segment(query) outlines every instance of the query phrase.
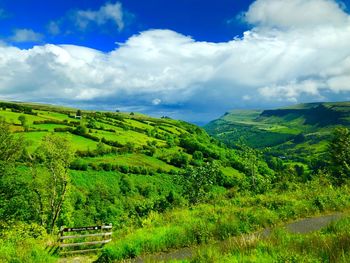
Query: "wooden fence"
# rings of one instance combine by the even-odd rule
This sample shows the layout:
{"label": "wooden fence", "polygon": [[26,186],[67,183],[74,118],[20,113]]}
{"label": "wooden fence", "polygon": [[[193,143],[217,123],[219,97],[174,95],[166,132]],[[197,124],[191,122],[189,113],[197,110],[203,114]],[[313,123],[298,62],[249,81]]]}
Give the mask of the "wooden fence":
{"label": "wooden fence", "polygon": [[104,245],[112,241],[111,237],[112,235],[112,224],[107,225],[93,226],[84,227],[68,228],[61,228],[60,232],[59,243],[59,252],[61,255],[68,254],[83,253],[94,252],[102,249]]}

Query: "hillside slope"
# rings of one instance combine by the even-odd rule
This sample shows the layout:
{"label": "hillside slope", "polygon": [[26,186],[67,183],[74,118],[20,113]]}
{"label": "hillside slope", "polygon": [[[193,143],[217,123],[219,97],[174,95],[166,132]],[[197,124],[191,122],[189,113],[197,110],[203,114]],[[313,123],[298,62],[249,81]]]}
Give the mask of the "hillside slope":
{"label": "hillside slope", "polygon": [[[274,157],[267,163],[258,151],[243,146],[239,149],[231,149],[208,135],[202,128],[185,122],[166,118],[154,118],[136,113],[84,111],[47,105],[0,102],[0,136],[2,140],[2,154],[0,160],[0,262],[42,262],[55,262],[57,258],[54,249],[46,249],[54,244],[61,226],[75,227],[108,223],[113,223],[113,241],[104,247],[99,254],[99,262],[110,262],[137,257],[145,253],[152,253],[213,242],[253,232],[265,227],[278,224],[282,221],[336,209],[345,209],[350,204],[348,184],[336,186],[327,178],[310,177],[299,166],[277,165],[280,158]],[[254,111],[241,111],[236,114],[228,114],[220,121],[255,129],[262,134],[270,128],[271,134],[289,131],[295,137],[305,124],[288,127],[284,118],[290,118],[290,123],[302,117],[288,117]],[[56,221],[49,221],[55,207],[52,201],[58,200],[56,189],[67,189]],[[312,130],[316,125],[307,124]],[[72,246],[64,252],[72,252]]]}
{"label": "hillside slope", "polygon": [[220,118],[211,122],[204,127],[212,136],[232,147],[240,143],[245,143],[252,147],[262,149],[266,147],[271,147],[274,155],[287,157],[292,160],[305,162],[307,158],[310,162],[310,153],[314,157],[324,153],[326,149],[327,142],[333,129],[337,126],[350,126],[350,102],[337,102],[335,103],[309,103],[271,110],[234,110],[225,114]]}
{"label": "hillside slope", "polygon": [[[71,197],[72,215],[73,220],[69,225],[79,225],[94,224],[98,222],[111,222],[119,224],[125,218],[137,216],[142,217],[153,211],[161,211],[167,208],[179,205],[183,200],[179,191],[173,181],[174,175],[182,172],[190,165],[199,167],[208,162],[216,162],[222,174],[219,185],[226,187],[238,185],[249,169],[245,163],[244,158],[234,150],[229,149],[208,135],[202,128],[185,122],[164,117],[159,119],[136,113],[106,112],[86,111],[47,105],[0,102],[0,118],[4,119],[10,126],[11,131],[24,140],[27,145],[26,149],[29,153],[33,153],[46,135],[53,133],[64,138],[68,138],[76,156],[75,160],[70,166],[71,179],[73,186]],[[259,160],[260,171],[264,171],[264,176],[269,176],[272,172],[263,161]],[[21,173],[25,174],[29,166],[24,162]],[[67,224],[65,220],[61,223]]]}

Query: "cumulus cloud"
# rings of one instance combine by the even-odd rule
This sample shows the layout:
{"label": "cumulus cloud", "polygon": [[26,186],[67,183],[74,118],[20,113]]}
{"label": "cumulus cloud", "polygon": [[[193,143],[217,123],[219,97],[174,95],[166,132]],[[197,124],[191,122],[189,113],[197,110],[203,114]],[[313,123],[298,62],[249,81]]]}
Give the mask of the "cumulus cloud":
{"label": "cumulus cloud", "polygon": [[310,95],[321,100],[325,98],[319,94],[322,88],[326,88],[325,84],[319,81],[315,80],[307,80],[300,82],[293,81],[284,85],[275,85],[264,87],[259,89],[259,93],[264,97],[268,99],[279,100],[286,100],[291,102],[296,103],[301,95]]}
{"label": "cumulus cloud", "polygon": [[248,11],[244,17],[247,22],[258,26],[277,27],[283,27],[287,28],[294,27],[313,27],[321,25],[330,26],[328,25],[340,26],[347,22],[348,16],[342,9],[338,3],[332,0],[257,0],[250,6]]}
{"label": "cumulus cloud", "polygon": [[[244,33],[244,37],[221,43],[199,42],[188,36],[169,30],[149,30],[133,36],[114,50],[106,53],[84,47],[69,45],[45,45],[26,50],[0,45],[0,93],[2,97],[20,100],[49,101],[57,100],[72,104],[80,102],[109,105],[117,105],[120,109],[133,107],[152,113],[163,110],[159,115],[169,115],[189,119],[205,118],[202,114],[207,111],[218,115],[228,109],[250,105],[255,106],[260,105],[264,106],[310,100],[325,100],[330,97],[342,100],[349,95],[350,89],[350,28],[348,16],[335,2],[318,0],[323,3],[331,15],[337,13],[343,22],[339,24],[329,23],[325,24],[320,20],[318,25],[302,27],[298,25],[287,29],[277,28],[272,23],[269,31],[266,23],[263,28],[259,25]],[[182,115],[175,115],[179,108],[184,111]],[[265,2],[273,0],[258,0],[255,4]],[[284,0],[288,8],[291,1]],[[303,0],[312,3],[316,0]],[[291,19],[288,25],[292,25]],[[284,26],[288,24],[280,22]]]}
{"label": "cumulus cloud", "polygon": [[112,22],[117,26],[118,30],[122,30],[124,28],[123,13],[122,5],[119,1],[115,3],[107,3],[98,10],[80,10],[75,13],[76,24],[82,29],[84,29],[91,23],[95,23],[98,25],[102,25],[108,22]]}
{"label": "cumulus cloud", "polygon": [[16,29],[14,32],[13,36],[9,37],[11,41],[19,43],[24,42],[38,42],[42,41],[43,37],[43,35],[34,31],[30,29]]}

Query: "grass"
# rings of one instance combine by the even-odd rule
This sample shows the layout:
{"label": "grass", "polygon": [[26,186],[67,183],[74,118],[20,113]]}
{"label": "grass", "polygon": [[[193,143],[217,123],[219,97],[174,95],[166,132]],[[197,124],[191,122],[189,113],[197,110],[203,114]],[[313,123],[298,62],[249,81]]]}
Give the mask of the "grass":
{"label": "grass", "polygon": [[[71,142],[72,148],[75,150],[85,150],[92,149],[90,150],[96,149],[98,143],[96,142],[80,136],[66,133],[60,133],[59,132],[60,136],[68,138]],[[21,133],[17,134],[17,136],[21,136],[21,135],[31,144],[28,148],[29,151],[34,151],[38,145],[39,145],[42,140],[43,137],[49,133],[46,132],[30,132],[26,133]]]}
{"label": "grass", "polygon": [[177,168],[171,165],[169,165],[162,161],[158,159],[148,156],[141,154],[126,154],[124,155],[117,155],[119,156],[112,155],[100,157],[90,158],[85,158],[86,162],[97,163],[111,163],[121,165],[148,167],[153,169],[154,170],[161,169],[168,172],[171,170],[177,170]]}
{"label": "grass", "polygon": [[2,229],[0,237],[0,262],[7,263],[19,263],[23,262],[34,263],[50,263],[57,262],[58,260],[57,256],[50,255],[49,250],[53,242],[52,238],[45,234],[45,230],[39,226],[34,224],[29,225],[21,223],[11,224],[11,228],[7,229],[6,230]]}
{"label": "grass", "polygon": [[[242,165],[239,153],[222,148],[197,127],[178,121],[166,119],[156,119],[137,114],[133,115],[120,113],[120,116],[87,112],[83,112],[84,117],[80,124],[89,124],[89,118],[94,118],[96,129],[88,129],[89,134],[112,141],[123,144],[132,143],[135,147],[124,147],[117,145],[115,153],[99,151],[92,152],[96,157],[80,157],[82,162],[118,164],[118,168],[113,172],[102,171],[98,165],[87,168],[87,171],[70,171],[72,183],[58,224],[70,226],[111,223],[115,226],[114,241],[103,249],[101,260],[116,260],[133,257],[147,253],[151,253],[184,247],[205,244],[251,232],[301,217],[336,210],[342,210],[350,205],[350,187],[333,188],[315,181],[304,184],[286,182],[285,190],[275,189],[268,193],[257,195],[250,191],[250,177],[231,167],[220,167],[223,174],[234,182],[231,190],[216,185],[205,198],[202,204],[189,204],[176,180],[171,170],[182,170],[166,163],[180,151],[193,162],[190,148],[198,146],[180,144],[182,134],[189,136],[189,140],[198,141],[202,152],[212,154],[205,160],[214,159],[226,165],[234,161],[237,169]],[[264,140],[278,143],[296,134],[297,127],[289,127],[275,119],[276,123],[270,123],[265,119],[253,130],[245,130],[237,136],[252,136],[251,142],[258,143]],[[33,251],[33,260],[50,262],[51,258],[44,251],[45,239],[39,240],[32,250],[26,248],[34,241],[29,237],[28,244],[19,249],[19,262]],[[69,138],[75,150],[95,150],[98,145],[96,141],[67,132],[56,132],[61,136]],[[52,108],[43,107],[36,111],[39,116],[27,115],[29,123],[36,118],[57,120],[78,121],[68,117],[65,113],[53,112]],[[22,132],[15,135],[22,135],[33,142],[29,149],[33,151],[48,132]],[[12,123],[12,129],[25,130],[19,124],[18,117],[23,114],[1,110],[0,114]],[[20,246],[20,241],[1,241],[4,248],[3,254],[16,258],[13,247]],[[323,148],[317,143],[313,144],[311,139],[298,145],[301,152],[309,148],[321,152]],[[227,133],[227,138],[247,127],[242,116],[235,125],[224,124],[237,130]],[[31,126],[52,131],[56,127],[66,127],[63,125],[41,124]],[[257,112],[245,112],[247,120],[246,124],[255,122]],[[265,174],[258,174],[259,180],[268,179]],[[290,122],[295,124],[301,122],[289,116]],[[291,165],[303,162],[292,160],[287,160]],[[130,150],[132,154],[120,154]],[[122,169],[125,165],[134,169]],[[233,255],[227,250],[228,258]],[[271,170],[264,170],[268,175]],[[257,256],[252,253],[251,259]],[[209,260],[211,255],[205,255]],[[82,156],[87,153],[78,153]],[[101,128],[113,130],[106,131]]]}
{"label": "grass", "polygon": [[350,205],[349,188],[345,187],[337,189],[323,188],[311,184],[302,190],[294,190],[287,193],[270,193],[265,195],[249,196],[240,196],[230,199],[218,199],[213,196],[213,204],[204,204],[188,209],[177,209],[161,214],[150,214],[144,221],[144,227],[123,232],[116,233],[113,243],[107,245],[102,254],[102,258],[110,260],[119,260],[124,258],[133,257],[146,253],[165,251],[169,249],[208,243],[217,240],[223,240],[230,237],[252,232],[266,227],[297,218],[329,211],[340,210]]}
{"label": "grass", "polygon": [[20,122],[18,119],[19,116],[24,115],[26,116],[27,122],[30,124],[34,122],[32,121],[41,121],[45,119],[45,118],[39,116],[24,114],[22,113],[12,112],[8,110],[4,111],[5,110],[1,110],[0,113],[1,116],[5,118],[6,122],[16,124],[20,124]]}
{"label": "grass", "polygon": [[267,239],[260,236],[242,236],[237,238],[233,238],[223,244],[203,247],[197,251],[193,259],[187,262],[281,262],[348,262],[350,255],[350,217],[348,215],[342,219],[316,232],[308,234],[292,234],[283,229],[275,229]]}
{"label": "grass", "polygon": [[69,119],[67,118],[67,114],[64,114],[52,111],[34,111],[38,113],[38,116],[42,117],[46,119],[50,119],[57,120],[61,121]]}
{"label": "grass", "polygon": [[53,132],[55,128],[63,128],[67,127],[66,125],[56,124],[34,124],[36,125],[31,125],[30,128],[38,129],[47,130],[50,132]]}
{"label": "grass", "polygon": [[[105,131],[99,131],[96,133],[94,133],[94,135],[102,139],[103,137],[107,139],[108,140],[117,141],[122,144],[126,144],[128,142],[134,143],[138,146],[147,145],[147,141],[151,140],[155,140],[157,139],[152,139],[146,135],[141,133],[129,130],[130,131],[119,131],[115,133],[113,133]],[[164,141],[163,144],[164,146]]]}

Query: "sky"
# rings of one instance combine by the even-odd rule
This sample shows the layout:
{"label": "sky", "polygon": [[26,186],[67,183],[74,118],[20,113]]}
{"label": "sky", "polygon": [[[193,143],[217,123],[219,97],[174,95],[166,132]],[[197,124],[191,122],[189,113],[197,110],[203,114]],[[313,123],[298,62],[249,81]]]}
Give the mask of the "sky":
{"label": "sky", "polygon": [[214,1],[200,0],[77,0],[73,1],[63,0],[0,0],[0,100],[30,101],[71,106],[85,109],[135,111],[159,117],[166,116],[202,124],[218,117],[230,109],[265,109],[305,102],[350,100],[350,1],[322,0],[218,0]]}

